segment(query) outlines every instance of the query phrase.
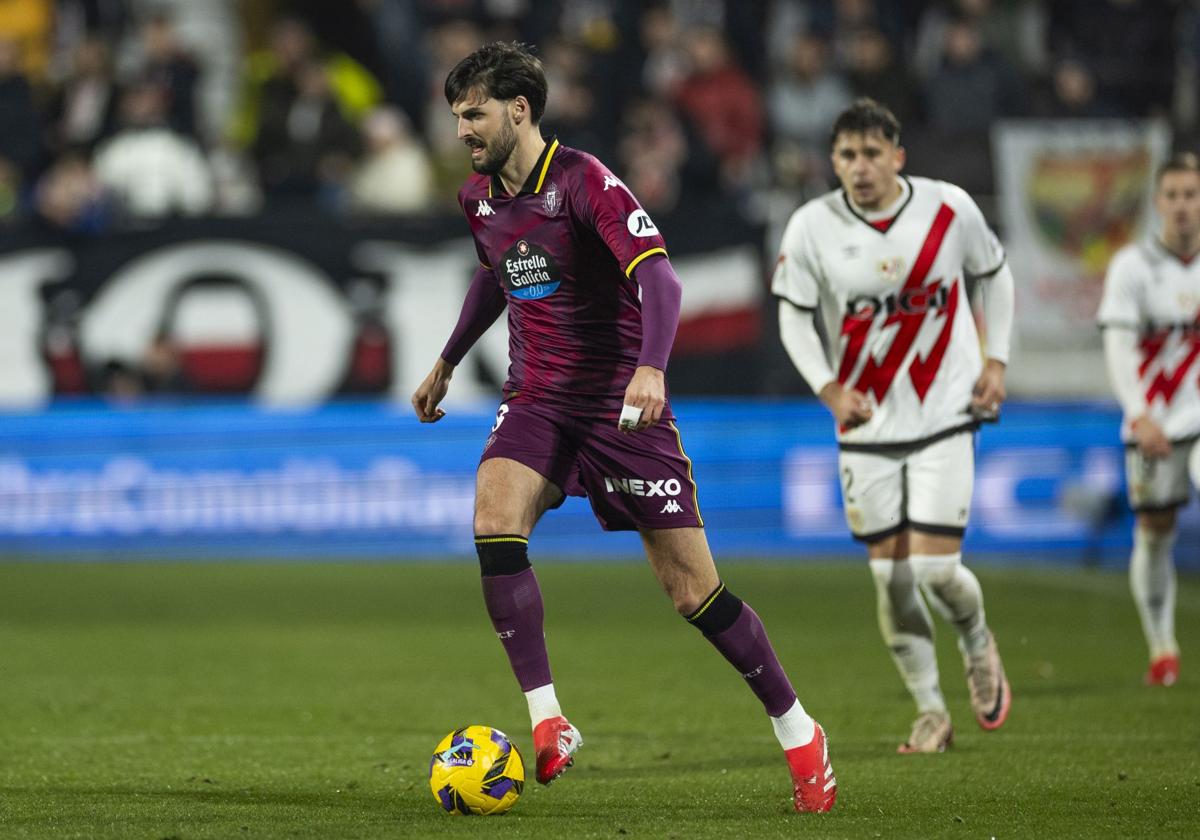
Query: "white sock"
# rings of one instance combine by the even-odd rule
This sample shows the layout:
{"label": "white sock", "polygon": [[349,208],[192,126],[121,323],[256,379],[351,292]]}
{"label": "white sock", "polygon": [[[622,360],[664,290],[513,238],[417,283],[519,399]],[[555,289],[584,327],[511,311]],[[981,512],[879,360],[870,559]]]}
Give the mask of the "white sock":
{"label": "white sock", "polygon": [[928,610],[918,591],[912,568],[908,561],[870,560],[869,565],[876,587],[878,620],[881,633],[902,678],[920,712],[946,711],[945,701],[940,690],[932,623]]}
{"label": "white sock", "polygon": [[1176,577],[1172,553],[1176,537],[1176,532],[1162,533],[1135,526],[1134,543],[1129,572],[1130,586],[1141,621],[1152,659],[1178,653],[1178,646],[1174,633],[1174,618],[1176,595]]}
{"label": "white sock", "polygon": [[946,555],[912,555],[909,559],[918,581],[939,613],[957,629],[960,637],[959,647],[967,654],[982,654],[987,647],[988,631],[981,587],[975,575],[962,564],[960,552]]}
{"label": "white sock", "polygon": [[543,686],[524,692],[527,702],[532,726],[536,727],[542,721],[551,718],[561,716],[562,712],[552,682]]}
{"label": "white sock", "polygon": [[815,738],[816,724],[812,717],[808,715],[798,700],[783,715],[770,718],[775,734],[784,751],[808,745]]}

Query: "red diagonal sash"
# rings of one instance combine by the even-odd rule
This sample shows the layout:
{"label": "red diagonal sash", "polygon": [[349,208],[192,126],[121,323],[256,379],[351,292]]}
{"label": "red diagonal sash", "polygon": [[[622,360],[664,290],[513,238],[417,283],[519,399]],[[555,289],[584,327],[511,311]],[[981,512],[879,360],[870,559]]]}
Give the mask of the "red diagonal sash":
{"label": "red diagonal sash", "polygon": [[[1188,372],[1200,355],[1200,315],[1198,315],[1187,338],[1190,344],[1189,352],[1181,363],[1169,375],[1164,365],[1155,375],[1147,387],[1146,400],[1148,404],[1160,395],[1165,403],[1170,404]],[[1153,360],[1161,353],[1169,336],[1169,331],[1147,337],[1142,341],[1143,361],[1139,369],[1139,375],[1144,375]]]}
{"label": "red diagonal sash", "polygon": [[[853,387],[864,394],[873,392],[878,402],[883,401],[904,359],[907,356],[928,312],[906,313],[899,308],[884,321],[883,328],[899,323],[899,328],[882,362],[877,363],[868,352],[862,371]],[[936,214],[911,271],[902,288],[901,293],[920,290],[939,252],[955,213],[948,205],[942,204]],[[865,319],[843,319],[842,334],[848,338],[838,380],[844,383],[849,377],[864,346],[872,321]],[[939,353],[929,377],[930,382],[942,358]]]}

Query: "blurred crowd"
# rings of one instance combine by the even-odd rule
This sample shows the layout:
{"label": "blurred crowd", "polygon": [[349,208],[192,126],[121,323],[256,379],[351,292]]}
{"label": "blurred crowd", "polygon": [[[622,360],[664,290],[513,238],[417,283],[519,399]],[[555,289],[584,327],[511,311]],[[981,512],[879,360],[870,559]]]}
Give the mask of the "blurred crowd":
{"label": "blurred crowd", "polygon": [[239,215],[303,208],[348,216],[450,212],[469,165],[441,90],[447,71],[484,41],[517,39],[537,45],[551,83],[544,132],[597,155],[615,169],[652,212],[711,202],[761,217],[772,195],[791,203],[828,186],[827,130],[834,116],[858,95],[887,102],[903,121],[912,169],[990,192],[989,126],[1002,117],[1165,118],[1181,139],[1197,135],[1200,0],[391,0],[0,0],[0,224],[30,223],[78,235],[147,224],[172,216]]}

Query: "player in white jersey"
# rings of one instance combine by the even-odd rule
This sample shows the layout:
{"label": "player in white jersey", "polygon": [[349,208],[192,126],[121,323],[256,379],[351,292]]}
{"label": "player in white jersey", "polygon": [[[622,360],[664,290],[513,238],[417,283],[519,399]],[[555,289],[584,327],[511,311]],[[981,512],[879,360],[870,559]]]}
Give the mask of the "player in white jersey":
{"label": "player in white jersey", "polygon": [[1117,253],[1109,267],[1098,318],[1102,327],[1109,376],[1123,411],[1122,437],[1127,446],[1126,465],[1129,496],[1136,518],[1130,568],[1130,585],[1148,644],[1151,663],[1145,679],[1149,685],[1172,685],[1179,676],[1179,650],[1174,630],[1176,588],[1173,556],[1177,510],[1189,500],[1189,456],[1200,473],[1200,198],[1200,161],[1195,154],[1178,154],[1161,167],[1156,176],[1155,206],[1162,220],[1162,237],[1125,246]]}
{"label": "player in white jersey", "polygon": [[[942,752],[952,740],[951,720],[940,689],[930,614],[920,591],[959,632],[973,711],[981,728],[993,731],[1005,722],[1012,698],[994,638],[986,623],[981,588],[975,576],[961,563],[961,542],[970,511],[974,466],[974,433],[982,417],[994,417],[1005,397],[1004,375],[1013,310],[1013,281],[1001,247],[967,193],[946,182],[900,176],[905,159],[896,118],[883,105],[863,98],[837,118],[831,133],[832,161],[842,188],[805,204],[792,216],[784,235],[772,288],[780,300],[780,329],[786,349],[802,375],[836,419],[844,508],[853,536],[865,543],[875,584],[880,630],[919,713],[901,752]],[[982,355],[964,281],[981,282],[987,330],[986,363]]]}

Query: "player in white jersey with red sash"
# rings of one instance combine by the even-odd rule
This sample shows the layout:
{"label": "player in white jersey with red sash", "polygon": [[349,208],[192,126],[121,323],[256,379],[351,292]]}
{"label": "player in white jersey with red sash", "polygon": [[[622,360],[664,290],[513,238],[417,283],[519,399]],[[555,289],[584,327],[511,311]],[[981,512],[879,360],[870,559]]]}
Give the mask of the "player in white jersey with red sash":
{"label": "player in white jersey with red sash", "polygon": [[[981,417],[994,417],[1005,396],[1004,375],[1013,310],[1013,282],[1001,247],[974,202],[963,190],[944,182],[901,176],[905,154],[899,143],[899,124],[888,109],[872,100],[859,100],[836,120],[831,135],[832,162],[843,188],[807,203],[793,214],[784,234],[772,288],[780,300],[780,335],[796,367],[836,418],[844,507],[852,534],[866,545],[876,589],[879,623],[883,638],[918,708],[918,716],[900,752],[942,752],[952,740],[952,725],[939,683],[931,617],[920,591],[958,630],[975,718],[985,730],[997,729],[1006,720],[1012,698],[994,638],[986,623],[980,584],[961,561],[961,541],[968,519],[973,486],[974,435]],[[967,279],[981,283],[987,330],[986,363],[982,356],[966,288]],[[816,324],[819,317],[828,338],[823,343]]]}
{"label": "player in white jersey with red sash", "polygon": [[1200,486],[1200,322],[1200,162],[1194,154],[1178,154],[1161,167],[1156,176],[1155,204],[1162,221],[1162,237],[1128,245],[1118,252],[1109,267],[1098,318],[1104,331],[1105,354],[1110,378],[1124,414],[1122,437],[1127,446],[1126,468],[1129,499],[1136,516],[1129,582],[1149,647],[1151,663],[1145,679],[1151,685],[1172,685],[1179,676],[1179,650],[1174,631],[1176,587],[1173,557],[1177,511],[1189,498],[1188,461],[1192,459],[1192,482]]}

